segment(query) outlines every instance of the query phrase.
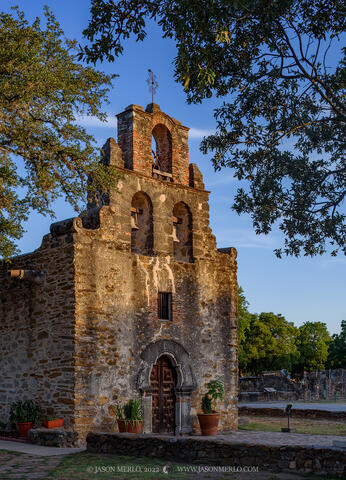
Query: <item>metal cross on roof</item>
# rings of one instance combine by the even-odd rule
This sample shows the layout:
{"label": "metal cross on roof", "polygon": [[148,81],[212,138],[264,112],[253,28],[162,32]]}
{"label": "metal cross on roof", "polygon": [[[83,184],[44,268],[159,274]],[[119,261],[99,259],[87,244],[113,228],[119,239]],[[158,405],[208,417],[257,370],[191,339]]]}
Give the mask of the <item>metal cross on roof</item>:
{"label": "metal cross on roof", "polygon": [[156,91],[159,85],[157,81],[156,76],[152,71],[151,69],[148,69],[149,75],[147,81],[148,86],[149,84],[149,91],[151,91],[152,95],[152,103],[154,103],[154,93],[156,93]]}

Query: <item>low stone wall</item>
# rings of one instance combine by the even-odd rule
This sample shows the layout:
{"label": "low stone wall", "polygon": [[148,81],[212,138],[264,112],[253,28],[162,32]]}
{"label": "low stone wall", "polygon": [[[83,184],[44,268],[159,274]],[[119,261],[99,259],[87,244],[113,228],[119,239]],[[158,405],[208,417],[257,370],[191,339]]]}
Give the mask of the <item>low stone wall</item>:
{"label": "low stone wall", "polygon": [[[244,377],[239,377],[239,401],[255,401],[300,399],[308,401],[323,399],[341,399],[346,397],[346,369],[338,368],[340,369],[317,371],[308,373],[304,372],[303,376],[292,379],[282,371],[272,372],[264,372],[260,375],[256,376]],[[269,388],[275,390],[269,393],[265,391]]]}
{"label": "low stone wall", "polygon": [[36,429],[30,429],[28,436],[28,442],[39,445],[47,446],[64,448],[71,447],[78,447],[78,436],[77,432],[68,430],[64,430],[41,428]]}
{"label": "low stone wall", "polygon": [[[291,418],[307,418],[322,419],[341,420],[346,419],[346,412],[321,410],[315,409],[302,409],[292,408],[291,413]],[[283,408],[262,408],[248,407],[242,406],[238,408],[238,415],[251,416],[259,416],[282,417],[288,417]]]}
{"label": "low stone wall", "polygon": [[332,474],[342,477],[346,472],[346,455],[341,449],[333,448],[318,448],[298,446],[275,446],[229,443],[222,439],[202,437],[163,437],[151,435],[89,433],[87,437],[87,452],[137,456],[139,451],[142,456],[161,458],[173,461],[192,463],[202,463],[204,465],[239,466],[258,466],[259,470],[269,470],[276,469],[303,472],[313,472],[317,474]]}
{"label": "low stone wall", "polygon": [[291,391],[277,391],[273,392],[240,392],[238,395],[238,402],[253,402],[274,401],[295,401],[299,399],[299,395],[295,392]]}

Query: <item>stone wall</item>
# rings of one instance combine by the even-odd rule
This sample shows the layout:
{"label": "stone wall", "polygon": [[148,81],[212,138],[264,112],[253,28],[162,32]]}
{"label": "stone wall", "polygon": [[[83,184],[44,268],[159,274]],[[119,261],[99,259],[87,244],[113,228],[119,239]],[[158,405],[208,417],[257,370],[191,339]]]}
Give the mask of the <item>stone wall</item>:
{"label": "stone wall", "polygon": [[[63,417],[67,425],[73,424],[74,388],[74,313],[75,309],[74,290],[74,247],[71,233],[59,236],[49,235],[44,237],[41,247],[33,253],[17,257],[10,263],[0,262],[0,420],[7,422],[11,402],[32,398],[40,404],[47,415],[56,414]],[[8,270],[22,269],[25,273],[32,271],[42,273],[38,281],[23,273],[23,278],[9,278]]]}
{"label": "stone wall", "polygon": [[[117,167],[122,174],[117,190],[101,196],[103,207],[90,200],[87,216],[53,224],[41,247],[32,254],[16,258],[11,266],[2,263],[0,293],[2,313],[0,321],[2,352],[0,376],[0,416],[5,419],[12,401],[28,397],[36,399],[48,414],[57,413],[84,438],[89,430],[114,428],[115,401],[142,395],[148,416],[151,410],[150,370],[160,354],[168,355],[177,374],[175,415],[177,435],[196,428],[198,411],[206,382],[220,375],[225,382],[225,400],[219,407],[221,414],[220,427],[224,432],[237,428],[237,273],[236,250],[232,248],[217,250],[215,238],[209,226],[208,192],[204,190],[203,179],[196,165],[189,165],[187,138],[188,129],[161,111],[157,105],[151,105],[144,111],[142,107],[132,105],[119,115],[118,144],[110,138],[104,148],[104,162]],[[163,166],[169,171],[168,160],[172,162],[171,173],[152,169],[152,131],[158,126],[155,140],[167,142],[157,150],[171,156]],[[44,282],[35,284],[24,279],[7,279],[8,268],[43,272]],[[170,292],[172,296],[172,320],[159,320],[158,315],[158,292]],[[131,229],[131,215],[144,215],[138,225],[147,224],[142,238]],[[174,221],[181,246],[178,254],[173,241]],[[133,200],[136,194],[142,199],[139,203]],[[139,242],[132,245],[137,234]],[[145,422],[150,432],[148,417]],[[174,214],[183,217],[175,220]]]}
{"label": "stone wall", "polygon": [[323,475],[330,474],[342,477],[346,474],[346,458],[343,450],[335,448],[319,448],[298,446],[234,444],[221,439],[202,437],[197,438],[165,437],[129,434],[114,434],[90,433],[87,438],[87,452],[135,456],[140,452],[142,456],[159,458],[167,460],[185,462],[189,465],[193,463],[199,463],[204,465],[233,466],[257,466],[259,470],[289,470],[293,472],[315,473]]}
{"label": "stone wall", "polygon": [[[341,399],[346,397],[346,371],[340,368],[333,370],[327,370],[311,372],[305,372],[303,376],[292,379],[280,372],[250,377],[239,377],[239,395],[238,399],[243,402],[250,401],[289,400],[296,400],[300,399],[308,401],[312,400],[329,399]],[[265,389],[271,389],[274,391],[268,391]]]}
{"label": "stone wall", "polygon": [[37,428],[29,430],[28,437],[28,441],[33,444],[45,446],[52,447],[66,448],[77,447],[79,443],[78,440],[78,435],[76,431],[72,430],[61,429],[53,428],[48,429],[46,428]]}
{"label": "stone wall", "polygon": [[[299,409],[299,404],[292,407],[291,416],[293,418],[303,418],[326,419],[333,419],[339,421],[346,419],[346,411],[331,411],[319,409]],[[279,417],[287,417],[287,415],[284,408],[272,407],[274,408],[260,408],[244,406],[240,406],[238,409],[238,415]]]}
{"label": "stone wall", "polygon": [[346,370],[341,368],[333,370],[329,370],[317,371],[304,374],[303,378],[299,382],[303,391],[303,396],[305,400],[310,400],[346,398]]}

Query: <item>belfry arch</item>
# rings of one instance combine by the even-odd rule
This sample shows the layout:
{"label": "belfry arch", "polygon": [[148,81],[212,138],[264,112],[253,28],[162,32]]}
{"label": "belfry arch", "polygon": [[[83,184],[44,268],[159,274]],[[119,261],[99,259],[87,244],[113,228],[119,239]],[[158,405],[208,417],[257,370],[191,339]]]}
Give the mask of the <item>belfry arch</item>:
{"label": "belfry arch", "polygon": [[153,209],[151,199],[146,193],[139,191],[133,196],[131,204],[131,252],[144,255],[151,255],[153,248]]}
{"label": "belfry arch", "polygon": [[173,209],[173,217],[172,221],[173,225],[173,245],[174,259],[178,261],[189,262],[193,262],[193,247],[192,224],[192,215],[188,206],[183,202],[178,202]]}
{"label": "belfry arch", "polygon": [[152,131],[152,145],[153,159],[154,167],[160,171],[172,174],[172,138],[171,133],[165,125],[161,124],[157,124]]}

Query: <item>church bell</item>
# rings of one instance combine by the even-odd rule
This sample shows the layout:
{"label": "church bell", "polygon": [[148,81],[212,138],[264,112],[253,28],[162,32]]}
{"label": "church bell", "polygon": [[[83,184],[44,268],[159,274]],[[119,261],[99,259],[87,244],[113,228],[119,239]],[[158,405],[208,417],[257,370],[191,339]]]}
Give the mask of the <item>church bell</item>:
{"label": "church bell", "polygon": [[131,215],[131,230],[139,230],[139,227],[136,220],[137,220],[135,215]]}
{"label": "church bell", "polygon": [[174,222],[173,225],[173,231],[172,235],[173,239],[173,242],[180,242],[180,241],[177,236],[176,228],[176,224]]}

